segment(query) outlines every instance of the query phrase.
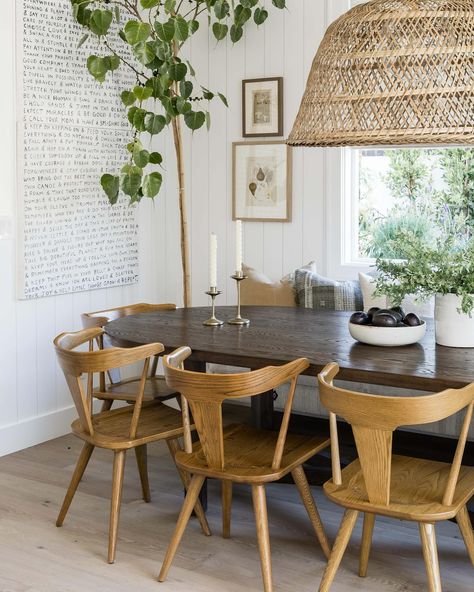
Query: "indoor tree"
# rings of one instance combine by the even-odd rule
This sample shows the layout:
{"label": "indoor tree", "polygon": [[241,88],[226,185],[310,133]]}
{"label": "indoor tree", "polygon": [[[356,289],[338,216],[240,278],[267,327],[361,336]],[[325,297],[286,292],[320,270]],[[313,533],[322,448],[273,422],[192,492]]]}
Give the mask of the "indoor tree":
{"label": "indoor tree", "polygon": [[[191,305],[189,247],[186,207],[182,124],[194,131],[204,126],[210,127],[210,116],[206,104],[217,97],[227,106],[227,101],[224,95],[199,85],[192,65],[182,57],[182,49],[199,28],[202,14],[216,41],[229,37],[234,44],[242,38],[245,26],[253,20],[256,25],[262,25],[269,16],[263,0],[71,0],[75,20],[87,30],[79,43],[81,47],[91,34],[99,41],[95,53],[87,58],[87,69],[98,82],[104,82],[108,74],[122,66],[130,69],[135,80],[134,86],[122,90],[121,97],[132,129],[130,141],[127,146],[129,157],[119,174],[103,174],[101,184],[111,204],[116,204],[120,193],[125,194],[133,204],[144,197],[153,198],[159,193],[163,176],[157,168],[164,160],[159,152],[146,150],[141,141],[141,134],[157,135],[167,126],[171,126],[174,140],[178,177],[182,268],[183,272],[183,298],[185,307]],[[272,5],[279,9],[285,8],[286,0],[272,0]]]}

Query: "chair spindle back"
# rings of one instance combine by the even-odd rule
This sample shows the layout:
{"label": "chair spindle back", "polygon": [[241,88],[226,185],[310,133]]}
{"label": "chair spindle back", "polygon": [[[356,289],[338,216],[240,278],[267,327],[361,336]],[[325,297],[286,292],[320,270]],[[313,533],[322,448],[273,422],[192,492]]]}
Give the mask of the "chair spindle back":
{"label": "chair spindle back", "polygon": [[[184,362],[192,353],[190,347],[181,347],[163,358],[164,371],[168,386],[181,393],[184,402],[188,401],[204,453],[209,467],[219,469],[225,469],[225,456],[223,432],[222,404],[225,400],[258,395],[271,390],[286,383],[291,382],[289,395],[286,404],[272,462],[272,468],[276,469],[280,467],[285,444],[297,380],[298,376],[309,366],[308,360],[302,358],[281,366],[263,368],[259,370],[237,374],[210,374],[187,371],[183,369]],[[184,414],[185,430],[189,428],[189,415]]]}
{"label": "chair spindle back", "polygon": [[381,396],[355,392],[333,386],[333,381],[339,370],[337,363],[329,363],[318,376],[321,401],[330,412],[331,442],[333,462],[333,480],[336,485],[342,484],[338,444],[336,416],[340,416],[351,424],[355,440],[369,500],[371,503],[385,505],[390,504],[390,493],[393,433],[399,426],[422,425],[442,420],[464,409],[466,411],[450,473],[442,502],[447,505],[452,504],[473,412],[474,402],[474,383],[460,389],[449,389],[433,395],[410,397]]}

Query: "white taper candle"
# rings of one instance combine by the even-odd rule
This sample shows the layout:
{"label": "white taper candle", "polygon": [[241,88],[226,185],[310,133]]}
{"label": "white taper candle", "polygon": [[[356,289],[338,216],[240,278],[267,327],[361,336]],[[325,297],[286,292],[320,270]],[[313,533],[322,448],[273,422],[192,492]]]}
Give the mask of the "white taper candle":
{"label": "white taper candle", "polygon": [[210,233],[210,251],[209,274],[209,279],[210,287],[217,288],[217,235],[214,233]]}
{"label": "white taper candle", "polygon": [[235,253],[236,259],[236,272],[237,274],[241,273],[242,269],[243,245],[242,220],[237,220],[235,225],[236,235],[236,249]]}

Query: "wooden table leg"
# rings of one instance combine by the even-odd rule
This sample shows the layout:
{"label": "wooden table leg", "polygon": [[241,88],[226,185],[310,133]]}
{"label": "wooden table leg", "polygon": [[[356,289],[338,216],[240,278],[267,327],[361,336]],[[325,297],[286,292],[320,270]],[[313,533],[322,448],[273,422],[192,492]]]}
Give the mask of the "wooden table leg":
{"label": "wooden table leg", "polygon": [[269,391],[260,395],[251,397],[252,425],[259,429],[273,429],[274,421],[273,423],[274,400],[274,391]]}
{"label": "wooden table leg", "polygon": [[[206,364],[205,362],[193,360],[192,358],[188,358],[184,363],[185,369],[195,372],[199,372],[206,373]],[[204,482],[199,495],[199,499],[201,503],[203,510],[206,512],[208,508],[208,495],[207,478]],[[193,432],[193,441],[198,441],[198,436],[196,432]]]}

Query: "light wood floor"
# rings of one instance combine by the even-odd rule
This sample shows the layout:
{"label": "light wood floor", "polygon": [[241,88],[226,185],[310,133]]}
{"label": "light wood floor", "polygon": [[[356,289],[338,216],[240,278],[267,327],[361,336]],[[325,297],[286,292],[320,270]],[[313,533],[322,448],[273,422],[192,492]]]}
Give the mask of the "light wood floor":
{"label": "light wood floor", "polygon": [[[158,584],[156,577],[182,501],[181,485],[164,445],[151,445],[149,463],[152,487],[152,504],[145,504],[140,498],[140,490],[134,456],[127,459],[125,483],[116,564],[106,564],[111,455],[96,449],[63,528],[55,528],[54,522],[81,445],[73,436],[67,436],[0,459],[0,592],[168,592],[262,592],[250,493],[245,487],[236,487],[233,508],[233,531],[231,540],[221,539],[219,490],[216,483],[210,483],[208,519],[215,536],[206,539],[201,533],[197,521],[192,519],[166,583]],[[427,589],[417,526],[411,524],[380,519],[375,526],[373,551],[366,580],[357,576],[358,547],[361,531],[358,525],[332,589],[336,592],[420,592]],[[278,592],[316,592],[324,566],[324,557],[316,542],[293,485],[275,485],[267,488],[275,585]],[[446,522],[437,529],[444,592],[474,592],[474,575],[456,525]],[[333,541],[341,516],[341,510],[326,501],[320,489],[314,489],[328,535]]]}

